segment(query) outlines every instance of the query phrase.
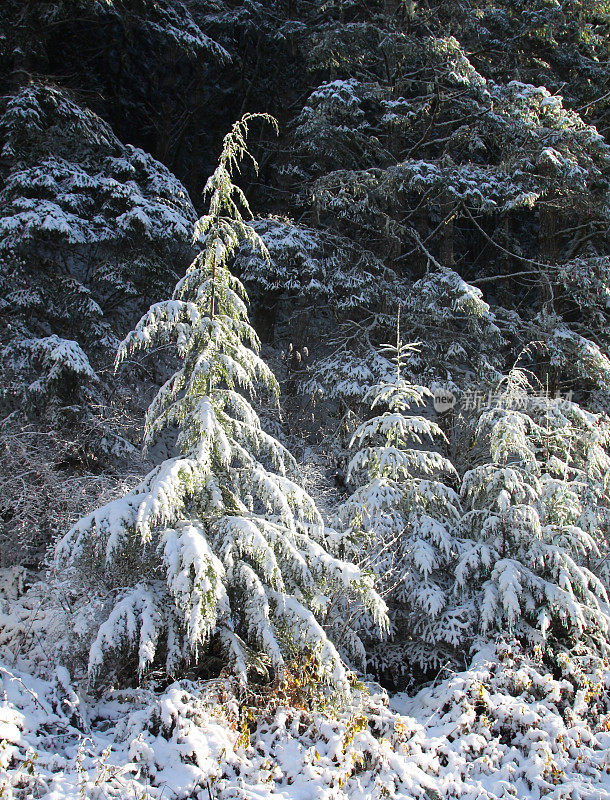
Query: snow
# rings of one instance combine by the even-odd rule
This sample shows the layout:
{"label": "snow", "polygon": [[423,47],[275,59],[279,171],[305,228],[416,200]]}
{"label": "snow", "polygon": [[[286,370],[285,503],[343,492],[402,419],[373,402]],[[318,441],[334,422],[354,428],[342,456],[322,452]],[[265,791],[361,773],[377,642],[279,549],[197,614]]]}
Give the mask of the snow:
{"label": "snow", "polygon": [[562,677],[556,678],[509,646],[488,646],[477,653],[469,669],[449,675],[415,695],[397,694],[390,698],[375,683],[350,690],[349,696],[321,696],[312,710],[292,708],[271,693],[264,702],[239,700],[230,681],[192,682],[184,680],[157,691],[150,687],[122,691],[110,690],[97,699],[72,682],[66,669],[45,678],[1,665],[3,699],[0,704],[0,725],[5,745],[0,750],[0,785],[8,799],[72,800],[140,797],[169,800],[195,798],[219,800],[283,798],[287,800],[367,800],[375,798],[474,800],[565,798],[608,800],[610,796],[610,733],[598,699],[610,680],[610,672],[567,661]]}

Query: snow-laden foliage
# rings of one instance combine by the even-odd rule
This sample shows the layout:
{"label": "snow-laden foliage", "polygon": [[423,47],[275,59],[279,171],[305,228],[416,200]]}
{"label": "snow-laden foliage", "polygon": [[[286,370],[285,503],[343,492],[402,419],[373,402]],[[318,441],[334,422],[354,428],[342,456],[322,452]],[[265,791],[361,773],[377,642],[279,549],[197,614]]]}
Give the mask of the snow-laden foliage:
{"label": "snow-laden foliage", "polygon": [[[372,344],[392,323],[399,298],[404,292],[394,271],[388,268],[371,252],[356,245],[347,238],[281,219],[269,219],[252,223],[268,250],[270,257],[268,262],[257,251],[242,249],[237,264],[256,309],[257,328],[268,341],[282,322],[286,324],[294,359],[301,356],[303,347],[307,347],[307,369],[293,360],[290,366],[296,389],[311,397],[322,394],[325,400],[336,400],[349,406],[360,403],[366,376],[373,383],[382,367]],[[316,318],[324,327],[349,314],[351,322],[343,325],[330,342],[320,342],[312,321]],[[370,311],[377,305],[380,293],[393,298],[382,312],[371,316]]]}
{"label": "snow-laden foliage", "polygon": [[[175,0],[141,0],[135,5],[124,0],[52,0],[37,10],[37,22],[43,26],[57,26],[71,21],[75,15],[100,26],[112,24],[131,27],[137,31],[140,37],[156,40],[158,46],[169,47],[190,58],[205,56],[223,62],[230,60],[228,52],[205,32],[201,19],[201,9],[195,9],[197,4]],[[33,20],[27,18],[33,13],[28,8],[19,16],[17,5],[13,0],[7,0],[5,46],[8,53],[22,47],[28,55],[40,46],[40,42],[23,43],[24,22],[33,24]],[[49,30],[44,33],[49,36]]]}
{"label": "snow-laden foliage", "polygon": [[384,267],[369,251],[355,248],[349,240],[281,219],[253,221],[252,225],[263,241],[269,254],[269,260],[265,259],[256,251],[242,253],[239,260],[242,279],[247,286],[264,295],[298,297],[302,305],[328,304],[333,309],[369,306],[379,286],[376,274]]}
{"label": "snow-laden foliage", "polygon": [[96,379],[90,360],[119,344],[111,324],[119,309],[123,318],[136,310],[142,301],[159,295],[168,286],[167,263],[179,264],[188,250],[188,236],[195,214],[184,187],[166,168],[143,151],[121,143],[101,118],[76,104],[64,91],[34,82],[3,99],[0,111],[3,165],[0,198],[0,275],[4,352],[9,375],[21,382],[29,374],[35,379],[30,388],[39,395],[53,396],[55,391],[68,398],[81,385]]}
{"label": "snow-laden foliage", "polygon": [[408,361],[409,373],[416,379],[426,379],[430,387],[439,386],[458,392],[475,387],[480,389],[500,379],[509,336],[514,331],[514,325],[504,326],[484,299],[481,290],[463,279],[456,271],[439,265],[412,285],[406,298],[404,316],[409,325],[409,335],[416,337],[421,345]]}
{"label": "snow-laden foliage", "polygon": [[[574,0],[556,3],[543,0],[504,0],[490,4],[478,1],[466,7],[456,3],[449,11],[455,26],[459,27],[461,40],[472,54],[471,59],[485,75],[502,80],[508,74],[519,73],[520,79],[537,86],[545,86],[553,93],[560,92],[569,99],[571,105],[582,106],[593,100],[599,101],[602,113],[608,98],[600,99],[595,90],[603,75],[610,22],[604,0]],[[488,58],[488,50],[493,49],[494,57]]]}
{"label": "snow-laden foliage", "polygon": [[56,562],[63,575],[88,585],[86,603],[78,615],[95,617],[95,608],[101,607],[89,652],[89,671],[93,676],[112,667],[121,654],[134,657],[140,674],[160,663],[170,675],[216,648],[241,677],[245,678],[257,651],[275,671],[282,671],[287,654],[309,648],[319,653],[320,677],[344,685],[345,673],[340,658],[321,625],[332,591],[359,599],[382,626],[386,617],[383,603],[373,589],[372,577],[352,564],[339,560],[326,551],[324,525],[313,499],[298,485],[296,463],[285,448],[262,429],[258,416],[242,392],[252,395],[260,384],[273,395],[278,392],[275,377],[257,354],[259,342],[248,322],[243,285],[228,271],[232,257],[243,240],[267,254],[261,239],[243,219],[240,209],[250,212],[245,196],[230,178],[246,151],[245,138],[253,115],[245,115],[226,136],[218,168],[208,181],[209,211],[195,225],[194,244],[202,248],[169,300],[154,304],[119,348],[118,362],[133,350],[172,340],[183,364],[160,389],[148,410],[145,434],[149,443],[168,427],[177,426],[180,455],[161,463],[131,493],[81,519],[56,546]]}
{"label": "snow-laden foliage", "polygon": [[523,370],[515,368],[504,381],[493,401],[480,415],[476,434],[487,454],[463,476],[461,492],[465,512],[460,522],[460,534],[466,538],[455,571],[456,584],[472,594],[472,627],[487,636],[513,634],[528,646],[556,658],[558,653],[577,644],[606,655],[610,618],[606,590],[600,577],[602,560],[606,556],[609,513],[607,491],[610,462],[607,452],[609,432],[607,419],[584,410],[567,399],[534,393]]}
{"label": "snow-laden foliage", "polygon": [[583,387],[587,387],[591,393],[591,406],[595,409],[607,413],[610,408],[610,397],[608,389],[610,385],[610,358],[596,342],[579,334],[567,325],[551,315],[543,313],[538,317],[546,334],[545,341],[550,355],[549,359],[551,367],[558,369],[580,383]]}
{"label": "snow-laden foliage", "polygon": [[[557,50],[556,31],[573,31],[575,48],[603,40],[603,15],[583,4],[541,5],[531,15],[527,4],[511,1],[494,4],[494,10],[475,2],[471,16],[455,3],[444,3],[438,25],[434,12],[409,3],[394,15],[379,8],[366,18],[355,10],[348,20],[329,7],[322,23],[308,34],[308,59],[316,85],[293,120],[293,159],[283,166],[282,176],[291,183],[306,222],[365,247],[398,276],[396,285],[384,282],[382,269],[378,270],[379,293],[359,310],[358,323],[390,310],[397,297],[412,296],[414,325],[409,337],[423,340],[422,355],[414,370],[416,380],[436,381],[454,390],[476,379],[485,391],[500,378],[526,341],[549,338],[556,345],[554,363],[558,380],[573,380],[573,341],[556,339],[530,306],[542,306],[563,325],[590,342],[586,347],[607,350],[607,243],[602,232],[606,230],[610,153],[604,134],[589,122],[588,105],[576,106],[562,96],[562,87],[569,82],[573,98],[576,87]],[[490,30],[518,28],[520,46],[538,37],[549,19],[548,44],[565,79],[551,88],[520,77],[520,68],[507,75],[490,62],[486,47],[496,53]],[[490,307],[474,326],[460,314],[448,314],[437,329],[437,321],[419,314],[418,291],[446,281],[445,269],[474,289],[479,282]],[[365,372],[374,348],[388,336],[382,325],[363,327],[358,334],[372,338],[372,349],[361,340],[352,373]],[[350,405],[356,394],[341,363],[352,348],[339,341],[338,357],[319,366],[330,378],[337,368]],[[527,75],[549,69],[543,57],[529,62]],[[597,111],[607,104],[607,87],[594,93]],[[578,67],[593,75],[600,65],[586,59]],[[514,39],[497,44],[501,52],[512,48]],[[318,78],[321,63],[327,70],[323,83]]]}
{"label": "snow-laden foliage", "polygon": [[124,18],[133,25],[134,21],[146,31],[155,36],[170,43],[173,47],[191,57],[209,56],[221,62],[230,61],[230,56],[226,49],[208,35],[203,29],[202,23],[195,18],[201,16],[200,12],[193,15],[189,6],[194,5],[180,0],[144,0],[135,7],[124,0],[101,0],[96,5],[100,6],[99,11],[105,12],[120,19]]}
{"label": "snow-laden foliage", "polygon": [[[424,196],[427,206],[462,205],[486,213],[534,207],[538,200],[551,199],[557,211],[569,201],[572,207],[599,197],[600,180],[607,182],[609,147],[595,128],[586,124],[578,114],[564,107],[561,96],[553,95],[545,88],[514,81],[505,85],[487,81],[478,74],[455,39],[425,40],[412,48],[419,50],[418,56],[432,68],[435,60],[446,84],[447,94],[438,101],[437,119],[431,115],[431,97],[411,97],[407,86],[397,98],[395,87],[354,78],[323,84],[312,93],[299,119],[295,134],[316,160],[312,165],[313,175],[320,175],[311,187],[312,201],[318,209],[327,208],[340,218],[372,224],[372,215],[390,227],[387,233],[396,235],[403,226],[394,204],[410,195]],[[456,82],[464,87],[457,101],[466,122],[442,139],[443,157],[432,160],[412,157],[410,143],[416,143],[418,133],[425,133],[425,125],[438,125],[456,109],[444,104],[455,91]],[[410,155],[397,161],[388,156],[395,148]]]}
{"label": "snow-laden foliage", "polygon": [[437,450],[427,449],[433,443],[442,446],[446,438],[438,424],[412,410],[425,405],[431,394],[430,389],[410,383],[402,373],[405,357],[415,346],[401,342],[399,327],[396,346],[388,346],[394,366],[394,374],[382,383],[371,386],[365,396],[372,409],[383,409],[382,413],[365,420],[354,432],[351,444],[355,452],[348,466],[348,477],[359,486],[337,511],[338,522],[347,528],[354,553],[378,575],[388,601],[392,642],[370,646],[369,662],[378,673],[396,682],[398,676],[412,670],[415,664],[424,670],[436,667],[450,659],[463,642],[468,619],[454,602],[452,595],[452,569],[458,550],[455,533],[461,512],[459,497],[448,483],[457,476],[451,462]]}

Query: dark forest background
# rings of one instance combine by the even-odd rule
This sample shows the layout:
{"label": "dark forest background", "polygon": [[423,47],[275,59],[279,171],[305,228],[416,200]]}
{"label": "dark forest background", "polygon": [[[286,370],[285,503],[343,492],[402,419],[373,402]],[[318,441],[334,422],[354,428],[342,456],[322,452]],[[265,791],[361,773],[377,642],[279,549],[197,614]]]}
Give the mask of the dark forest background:
{"label": "dark forest background", "polygon": [[[171,362],[164,349],[113,374],[115,346],[151,302],[164,298],[192,258],[191,225],[202,210],[204,183],[217,162],[223,136],[243,112],[268,112],[279,120],[279,138],[266,126],[253,127],[249,144],[262,169],[257,176],[246,165],[240,179],[272,257],[271,265],[243,250],[235,267],[248,286],[253,321],[283,388],[282,417],[269,413],[267,423],[291,445],[330,502],[343,489],[346,446],[368,385],[385,369],[376,348],[393,337],[400,306],[404,337],[421,344],[407,365],[413,380],[456,393],[490,390],[532,341],[526,363],[551,393],[571,391],[591,411],[608,411],[609,211],[610,147],[609,3],[592,0],[517,0],[441,2],[241,2],[70,0],[47,2],[4,0],[0,12],[0,338],[2,348],[0,537],[2,566],[20,562],[36,572],[47,543],[76,517],[133,484],[145,468],[138,450],[144,409]],[[452,458],[459,468],[462,444],[445,418]]]}

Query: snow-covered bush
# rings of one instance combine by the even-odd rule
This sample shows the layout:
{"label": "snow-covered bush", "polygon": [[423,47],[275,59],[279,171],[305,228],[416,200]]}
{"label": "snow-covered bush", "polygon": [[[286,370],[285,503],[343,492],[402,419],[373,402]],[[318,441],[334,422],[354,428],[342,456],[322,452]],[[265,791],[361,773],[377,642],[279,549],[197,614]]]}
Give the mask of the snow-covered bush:
{"label": "snow-covered bush", "polygon": [[258,416],[242,392],[253,394],[258,384],[275,396],[278,383],[257,353],[259,342],[247,319],[244,288],[228,268],[242,240],[266,253],[258,234],[242,219],[240,208],[250,212],[245,196],[230,178],[246,150],[245,138],[252,115],[245,115],[226,136],[218,168],[208,181],[209,211],[195,225],[194,243],[202,248],[169,300],[153,305],[119,349],[119,361],[130,351],[173,340],[183,364],[160,389],[148,410],[146,429],[148,443],[164,430],[176,426],[181,454],[158,465],[131,493],[81,519],[56,546],[56,562],[63,578],[79,596],[76,629],[87,628],[90,637],[89,670],[93,677],[133,658],[140,675],[158,663],[171,675],[183,665],[204,658],[210,672],[218,653],[244,680],[255,663],[281,671],[288,653],[313,648],[318,655],[319,677],[345,685],[345,668],[321,624],[333,590],[362,601],[380,625],[385,622],[385,607],[373,587],[372,576],[327,552],[324,525],[313,499],[298,485],[296,463],[285,448],[262,429]]}
{"label": "snow-covered bush", "polygon": [[339,707],[304,708],[270,703],[235,693],[229,681],[208,682],[181,680],[156,693],[151,687],[113,692],[98,700],[79,698],[65,669],[44,680],[13,667],[1,669],[0,729],[5,746],[0,749],[0,786],[7,800],[27,800],[38,795],[65,799],[127,797],[230,800],[243,796],[295,798],[312,795],[337,800],[428,797],[443,800],[501,800],[505,798],[576,797],[585,800],[609,800],[609,672],[603,664],[577,658],[565,659],[554,676],[511,646],[504,645],[479,652],[468,669],[448,676],[413,696],[389,696],[374,685],[356,687]]}
{"label": "snow-covered bush", "polygon": [[134,411],[116,394],[111,405],[95,409],[83,419],[79,409],[68,410],[52,424],[43,424],[39,419],[25,424],[18,414],[12,413],[0,423],[0,446],[2,453],[0,468],[0,568],[12,565],[23,565],[35,572],[43,562],[49,545],[85,513],[102,503],[123,494],[140,480],[143,470],[140,453],[130,440],[138,441],[139,432],[133,429]]}

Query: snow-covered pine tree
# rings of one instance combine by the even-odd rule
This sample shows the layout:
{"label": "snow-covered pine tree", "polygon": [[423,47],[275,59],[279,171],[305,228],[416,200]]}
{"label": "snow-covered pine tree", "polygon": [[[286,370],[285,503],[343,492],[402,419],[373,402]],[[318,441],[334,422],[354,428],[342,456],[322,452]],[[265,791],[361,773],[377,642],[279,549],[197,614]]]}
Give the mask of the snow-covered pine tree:
{"label": "snow-covered pine tree", "polygon": [[438,451],[426,449],[426,440],[444,440],[444,434],[438,425],[427,417],[412,412],[414,408],[424,406],[431,393],[429,389],[412,383],[403,375],[404,360],[416,347],[401,341],[398,327],[397,344],[384,347],[394,365],[393,376],[370,388],[366,396],[372,410],[381,407],[387,409],[362,423],[354,433],[352,443],[357,449],[348,466],[348,478],[362,483],[337,511],[337,523],[348,530],[352,558],[357,556],[377,574],[388,601],[391,641],[377,646],[369,638],[369,663],[378,673],[395,680],[415,666],[426,671],[454,658],[456,648],[464,637],[465,616],[452,595],[452,569],[459,550],[455,532],[461,513],[459,496],[444,480],[458,477],[451,462]]}
{"label": "snow-covered pine tree", "polygon": [[602,416],[585,411],[572,401],[533,391],[525,370],[515,367],[501,384],[490,405],[480,415],[476,435],[488,451],[483,463],[464,473],[461,490],[464,513],[459,527],[465,543],[455,570],[456,583],[472,597],[473,629],[486,636],[516,636],[524,646],[550,652],[580,643],[604,655],[608,651],[607,634],[610,623],[607,595],[599,576],[603,573],[602,556],[606,554],[610,504],[607,488],[610,465],[607,449],[610,438],[609,422]]}
{"label": "snow-covered pine tree", "polygon": [[325,528],[314,501],[295,480],[297,465],[285,448],[261,428],[260,419],[240,389],[251,395],[260,384],[274,396],[279,389],[273,375],[257,354],[259,340],[248,322],[244,287],[228,270],[233,256],[243,240],[265,253],[263,242],[241,215],[250,211],[244,194],[232,181],[233,172],[247,152],[245,139],[252,119],[275,120],[265,115],[246,114],[225,137],[219,165],[205,187],[210,209],[195,225],[194,244],[202,248],[168,301],[154,304],[119,348],[118,362],[130,351],[173,340],[183,364],[166,382],[149,408],[146,423],[147,443],[170,426],[178,426],[180,454],[160,464],[128,495],[86,516],[59,542],[56,553],[59,570],[87,589],[79,617],[95,621],[88,668],[93,676],[110,665],[105,659],[113,652],[113,659],[135,654],[140,675],[154,664],[161,664],[169,674],[215,648],[244,680],[257,652],[276,670],[281,670],[288,654],[308,648],[318,653],[319,677],[340,684],[346,680],[342,661],[320,623],[333,590],[363,603],[380,625],[385,623],[385,605],[373,588],[373,577],[354,565],[333,557],[325,548]]}
{"label": "snow-covered pine tree", "polygon": [[170,289],[168,263],[178,266],[173,280],[188,263],[190,229],[197,216],[185,189],[166,167],[138,148],[122,144],[103,120],[75,102],[65,91],[33,81],[0,101],[0,134],[2,141],[0,175],[0,343],[3,347],[4,389],[21,397],[24,386],[34,393],[38,407],[59,393],[62,400],[74,401],[82,384],[96,380],[95,363],[117,347],[116,328],[125,330],[152,301]]}

